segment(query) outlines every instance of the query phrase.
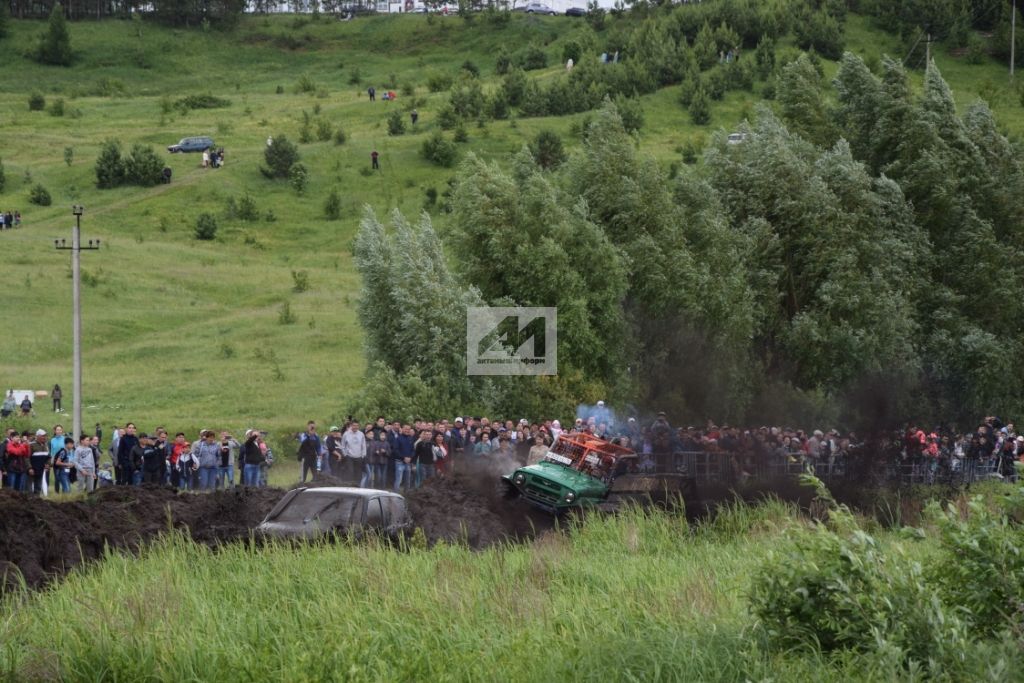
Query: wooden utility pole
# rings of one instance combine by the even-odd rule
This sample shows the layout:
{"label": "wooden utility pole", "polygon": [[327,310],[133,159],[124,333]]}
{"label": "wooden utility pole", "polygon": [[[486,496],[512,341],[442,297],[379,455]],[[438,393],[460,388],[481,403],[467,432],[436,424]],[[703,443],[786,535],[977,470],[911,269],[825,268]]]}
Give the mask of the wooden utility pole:
{"label": "wooden utility pole", "polygon": [[927,34],[926,51],[926,63],[925,68],[927,69],[930,64],[930,55],[931,37],[931,33]]}

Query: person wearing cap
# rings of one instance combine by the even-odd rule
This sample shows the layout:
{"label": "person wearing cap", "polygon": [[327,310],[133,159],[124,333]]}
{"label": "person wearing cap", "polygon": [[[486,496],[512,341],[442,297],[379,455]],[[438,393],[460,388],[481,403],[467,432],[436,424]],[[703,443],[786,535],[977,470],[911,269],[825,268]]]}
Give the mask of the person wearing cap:
{"label": "person wearing cap", "polygon": [[342,435],[341,430],[336,424],[329,427],[328,434],[324,441],[326,456],[323,461],[329,464],[325,467],[321,467],[323,471],[329,474],[333,473],[341,479],[345,465],[342,447]]}
{"label": "person wearing cap", "polygon": [[35,439],[30,442],[29,446],[30,452],[28,472],[32,486],[32,493],[39,495],[47,495],[47,481],[51,464],[51,460],[47,438],[47,432],[43,429],[38,429],[35,434]]}
{"label": "person wearing cap", "polygon": [[245,434],[245,439],[241,446],[240,455],[243,463],[242,480],[243,485],[247,487],[255,487],[259,485],[260,468],[266,459],[264,453],[259,444],[260,433],[254,429],[248,429]]}
{"label": "person wearing cap", "polygon": [[468,434],[461,417],[456,417],[448,436],[448,448],[453,459],[457,453],[460,457],[464,452],[468,438]]}

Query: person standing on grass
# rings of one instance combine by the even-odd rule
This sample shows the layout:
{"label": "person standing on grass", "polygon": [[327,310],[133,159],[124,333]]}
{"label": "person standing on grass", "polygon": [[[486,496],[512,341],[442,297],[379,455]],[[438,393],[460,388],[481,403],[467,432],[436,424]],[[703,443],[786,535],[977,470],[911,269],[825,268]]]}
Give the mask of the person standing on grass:
{"label": "person standing on grass", "polygon": [[0,406],[0,418],[6,418],[13,414],[18,406],[12,390],[10,390],[3,401],[2,406]]}
{"label": "person standing on grass", "polygon": [[413,473],[412,461],[414,456],[414,446],[415,442],[411,425],[402,425],[401,432],[395,438],[392,453],[395,466],[394,491],[398,492],[403,485],[408,489],[412,485]]}
{"label": "person standing on grass", "polygon": [[125,425],[124,432],[117,440],[114,459],[115,463],[115,485],[126,486],[132,482],[132,475],[133,471],[132,456],[133,449],[139,445],[139,439],[136,435],[136,425],[130,422]]}
{"label": "person standing on grass", "polygon": [[51,393],[51,396],[53,405],[53,409],[55,413],[59,413],[61,409],[62,390],[59,384],[55,384]]}
{"label": "person standing on grass", "polygon": [[53,457],[53,466],[55,474],[55,489],[57,493],[70,493],[70,471],[74,466],[74,439],[70,437],[63,437],[64,445]]}
{"label": "person standing on grass", "polygon": [[[369,446],[369,457],[373,472],[373,487],[383,489],[387,486],[386,481],[386,475],[388,466],[392,460],[392,450],[386,430],[376,431],[377,439],[372,441]],[[373,428],[367,431],[367,440],[371,439],[374,432]]]}
{"label": "person standing on grass", "polygon": [[352,481],[355,481],[361,470],[358,487],[365,488],[372,477],[372,473],[367,464],[367,447],[365,435],[360,430],[359,422],[352,420],[342,438],[342,451],[345,457],[346,467],[346,473],[350,475]]}
{"label": "person standing on grass", "polygon": [[211,490],[215,489],[221,457],[221,445],[217,442],[216,433],[212,430],[202,430],[201,439],[194,445],[192,453],[195,460],[198,464],[199,480],[199,490]]}
{"label": "person standing on grass", "polygon": [[38,429],[34,439],[29,445],[30,452],[29,461],[29,474],[32,484],[32,492],[36,495],[47,495],[47,480],[51,464],[51,458],[45,430]]}
{"label": "person standing on grass", "polygon": [[243,485],[247,487],[257,487],[259,483],[260,468],[265,461],[264,455],[259,443],[259,431],[250,428],[245,434],[245,440],[240,449],[240,455],[243,463],[242,480]]}
{"label": "person standing on grass", "polygon": [[14,491],[26,491],[30,459],[29,434],[26,430],[20,437],[15,430],[10,430],[11,434],[6,442],[5,455],[5,471],[7,475],[6,485]]}
{"label": "person standing on grass", "polygon": [[89,493],[95,490],[96,478],[96,463],[94,453],[91,444],[91,438],[85,435],[81,435],[79,444],[74,451],[74,461],[78,476],[78,484],[79,490]]}
{"label": "person standing on grass", "polygon": [[380,170],[379,161],[379,153],[375,149],[370,154],[371,158],[372,168],[374,170]]}
{"label": "person standing on grass", "polygon": [[315,478],[318,470],[317,465],[323,450],[323,446],[320,438],[316,431],[316,426],[314,420],[307,423],[307,430],[299,436],[300,445],[298,451],[298,459],[301,464],[301,482],[305,483],[308,474],[311,478]]}
{"label": "person standing on grass", "polygon": [[221,431],[221,461],[218,473],[217,487],[226,489],[234,487],[234,468],[233,463],[237,459],[240,448],[238,441],[227,431]]}
{"label": "person standing on grass", "polygon": [[370,103],[375,101],[375,87],[371,86],[370,86],[367,91]]}
{"label": "person standing on grass", "polygon": [[342,439],[342,434],[340,429],[337,425],[332,425],[327,436],[324,440],[325,455],[323,459],[324,465],[321,469],[328,474],[333,474],[339,478],[343,477],[345,470],[344,456],[341,445]]}

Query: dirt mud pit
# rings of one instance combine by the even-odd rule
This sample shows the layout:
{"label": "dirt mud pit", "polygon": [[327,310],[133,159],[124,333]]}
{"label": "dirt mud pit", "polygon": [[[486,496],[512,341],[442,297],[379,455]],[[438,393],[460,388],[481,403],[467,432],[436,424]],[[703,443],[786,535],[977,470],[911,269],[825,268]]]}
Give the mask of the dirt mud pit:
{"label": "dirt mud pit", "polygon": [[[102,489],[78,501],[55,501],[0,489],[0,592],[24,585],[36,589],[58,579],[82,563],[102,558],[106,547],[134,553],[144,543],[173,528],[188,531],[194,540],[211,546],[250,539],[252,531],[285,493],[285,489],[235,489],[204,494],[178,493],[171,489],[156,487],[114,487]],[[526,541],[553,527],[551,516],[521,504],[510,504],[497,494],[496,482],[499,475],[484,468],[464,468],[449,477],[428,479],[421,488],[407,493],[408,505],[414,521],[429,542],[463,542],[476,549],[508,541]],[[342,485],[340,480],[324,477],[316,485]]]}

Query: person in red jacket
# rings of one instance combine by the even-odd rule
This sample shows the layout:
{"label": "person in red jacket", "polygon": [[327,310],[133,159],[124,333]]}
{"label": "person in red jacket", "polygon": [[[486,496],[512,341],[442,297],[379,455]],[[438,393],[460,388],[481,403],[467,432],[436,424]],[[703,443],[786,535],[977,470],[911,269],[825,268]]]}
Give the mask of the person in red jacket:
{"label": "person in red jacket", "polygon": [[27,484],[27,475],[29,468],[29,458],[31,453],[28,441],[30,437],[27,431],[20,436],[15,433],[7,445],[6,451],[7,461],[6,467],[7,477],[7,487],[17,491],[25,491]]}

